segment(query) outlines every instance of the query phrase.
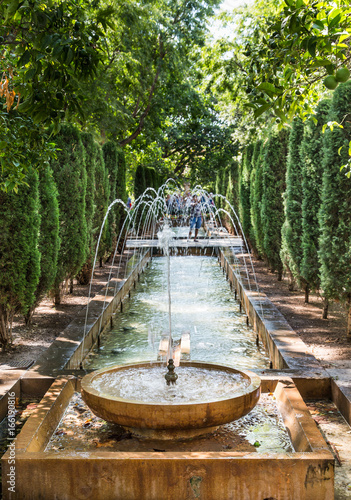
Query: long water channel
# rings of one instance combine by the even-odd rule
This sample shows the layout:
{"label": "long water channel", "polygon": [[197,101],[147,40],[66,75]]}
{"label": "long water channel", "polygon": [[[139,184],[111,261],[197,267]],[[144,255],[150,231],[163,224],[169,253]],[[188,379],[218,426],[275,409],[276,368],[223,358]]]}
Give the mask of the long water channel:
{"label": "long water channel", "polygon": [[[265,368],[269,366],[269,359],[261,344],[256,346],[256,333],[246,325],[246,316],[239,312],[239,305],[226,281],[215,257],[201,256],[172,256],[170,262],[172,326],[172,336],[175,340],[180,338],[182,333],[190,332],[190,360],[219,363],[239,369]],[[94,349],[86,359],[83,366],[87,369],[97,369],[116,364],[123,364],[156,359],[160,338],[169,332],[167,276],[167,262],[165,257],[155,257],[141,278],[130,298],[124,305],[124,311],[116,314],[113,328],[101,337],[100,347]]]}

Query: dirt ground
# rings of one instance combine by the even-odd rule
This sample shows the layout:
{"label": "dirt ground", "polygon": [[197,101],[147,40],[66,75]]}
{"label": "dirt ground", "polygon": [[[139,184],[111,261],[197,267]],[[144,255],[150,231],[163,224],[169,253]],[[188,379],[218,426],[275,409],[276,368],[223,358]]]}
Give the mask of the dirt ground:
{"label": "dirt ground", "polygon": [[[265,293],[281,312],[293,329],[297,332],[308,347],[311,353],[326,367],[350,367],[351,353],[351,345],[346,338],[346,313],[342,306],[336,303],[331,304],[328,319],[322,320],[322,299],[311,293],[310,303],[305,305],[303,292],[297,291],[289,291],[287,277],[278,283],[277,277],[267,269],[262,261],[254,260],[255,273],[260,290]],[[13,327],[14,346],[10,351],[0,353],[0,370],[30,366],[75,317],[78,311],[87,304],[89,287],[75,284],[73,294],[64,294],[61,306],[55,307],[49,298],[45,298],[37,309],[31,327],[26,327],[22,317],[16,317]],[[111,268],[106,264],[104,268],[96,268],[92,290],[92,295],[96,294],[106,282]]]}
{"label": "dirt ground", "polygon": [[276,275],[270,272],[263,262],[253,259],[256,276],[260,291],[264,292],[285,317],[287,321],[309,348],[309,352],[315,356],[325,368],[336,366],[340,368],[350,367],[351,353],[351,345],[346,336],[347,318],[346,311],[340,303],[332,302],[329,307],[328,319],[322,319],[322,298],[314,294],[310,294],[309,303],[304,304],[304,291],[289,291],[288,278],[284,277],[279,283]]}
{"label": "dirt ground", "polygon": [[[55,306],[50,298],[45,297],[36,310],[30,327],[26,327],[23,317],[17,315],[13,324],[13,344],[12,348],[5,352],[0,352],[0,370],[8,369],[23,368],[30,366],[40,355],[70,323],[76,316],[79,310],[85,307],[89,299],[89,285],[79,285],[75,282],[73,293],[63,293],[61,305]],[[107,283],[111,268],[107,263],[101,268],[97,267],[94,273],[94,278],[91,290],[91,297],[97,294],[103,287]],[[116,276],[119,267],[113,266],[112,277]],[[121,265],[124,266],[125,258]]]}

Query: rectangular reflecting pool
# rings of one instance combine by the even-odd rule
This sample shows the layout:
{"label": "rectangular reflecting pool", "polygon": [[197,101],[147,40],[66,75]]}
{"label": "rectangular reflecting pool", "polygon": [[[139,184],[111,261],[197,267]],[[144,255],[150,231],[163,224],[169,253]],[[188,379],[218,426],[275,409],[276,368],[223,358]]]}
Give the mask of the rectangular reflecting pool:
{"label": "rectangular reflecting pool", "polygon": [[[178,340],[184,332],[190,332],[190,360],[207,361],[232,366],[238,369],[265,368],[269,366],[269,360],[262,346],[255,345],[257,336],[251,327],[246,325],[246,316],[239,312],[239,306],[219,266],[216,258],[204,256],[173,256],[170,263],[171,287],[172,338]],[[153,258],[149,267],[141,277],[130,299],[124,304],[123,311],[116,314],[113,321],[114,326],[109,332],[102,335],[100,347],[96,347],[86,359],[84,365],[85,369],[96,369],[115,364],[122,364],[157,359],[158,346],[162,335],[169,332],[167,272],[166,257]]]}

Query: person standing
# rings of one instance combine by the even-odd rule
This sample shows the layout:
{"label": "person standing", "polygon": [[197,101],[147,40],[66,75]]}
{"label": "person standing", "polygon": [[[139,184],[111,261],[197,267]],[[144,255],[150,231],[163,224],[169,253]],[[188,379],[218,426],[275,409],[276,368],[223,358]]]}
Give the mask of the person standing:
{"label": "person standing", "polygon": [[191,239],[192,229],[196,228],[195,229],[195,234],[194,241],[198,243],[197,235],[198,237],[198,230],[200,229],[202,222],[201,208],[201,204],[198,199],[196,195],[195,196],[194,194],[193,199],[191,206],[190,216],[190,229],[188,238]]}

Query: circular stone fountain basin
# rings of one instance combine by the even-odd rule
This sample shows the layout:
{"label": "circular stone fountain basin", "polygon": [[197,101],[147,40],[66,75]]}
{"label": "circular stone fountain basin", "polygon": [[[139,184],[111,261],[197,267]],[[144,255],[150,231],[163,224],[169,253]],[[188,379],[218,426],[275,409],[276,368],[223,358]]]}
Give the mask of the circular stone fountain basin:
{"label": "circular stone fountain basin", "polygon": [[[163,362],[152,362],[104,368],[87,375],[81,380],[81,393],[85,402],[96,415],[107,421],[119,424],[136,435],[153,439],[187,439],[214,431],[220,425],[239,419],[253,409],[260,397],[260,378],[254,373],[247,371],[239,371],[232,368],[216,364],[195,362],[182,362],[181,367],[177,368],[178,380],[176,385],[168,387],[163,377],[167,370]],[[150,393],[148,380],[153,379],[153,369],[161,371],[161,376],[154,381],[156,395],[152,395],[152,381]],[[146,387],[139,385],[145,380]],[[183,376],[190,377],[182,380]],[[185,390],[188,385],[189,391]]]}

